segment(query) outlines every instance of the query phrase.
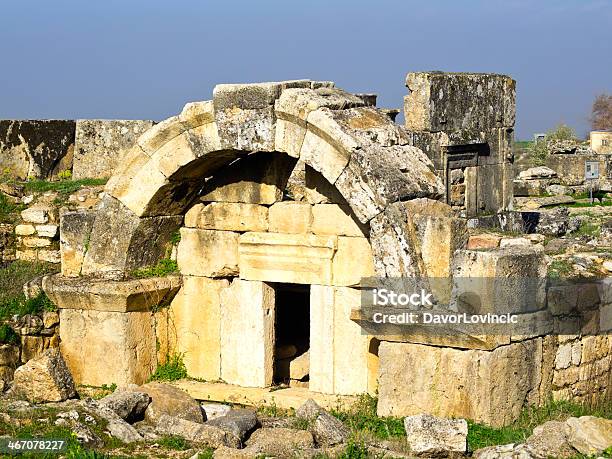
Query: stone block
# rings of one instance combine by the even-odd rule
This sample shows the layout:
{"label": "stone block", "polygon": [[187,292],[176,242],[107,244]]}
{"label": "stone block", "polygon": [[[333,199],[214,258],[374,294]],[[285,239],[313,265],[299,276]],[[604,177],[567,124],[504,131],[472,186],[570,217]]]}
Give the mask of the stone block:
{"label": "stone block", "polygon": [[208,229],[245,232],[246,231],[268,231],[268,208],[257,204],[215,202],[207,204],[198,204],[192,207],[185,215],[185,226],[191,228]]}
{"label": "stone block", "polygon": [[270,232],[279,233],[308,233],[312,223],[312,206],[304,202],[286,201],[273,204],[269,209],[269,228]]}
{"label": "stone block", "polygon": [[362,332],[361,327],[350,320],[351,310],[359,307],[361,299],[359,290],[345,287],[336,287],[312,285],[310,307],[310,366],[309,389],[316,392],[350,395],[365,393],[372,390],[369,379],[371,371],[370,367],[374,362],[368,358],[370,338]]}
{"label": "stone block", "polygon": [[425,413],[448,418],[465,418],[495,426],[505,425],[515,420],[520,414],[529,395],[539,387],[541,375],[542,344],[541,338],[500,347],[492,351],[476,350],[461,350],[423,345],[382,342],[379,349],[380,364],[378,416],[406,416]]}
{"label": "stone block", "polygon": [[351,236],[356,237],[364,237],[370,235],[367,230],[357,219],[352,216],[352,212],[348,206],[341,206],[337,204],[315,204],[312,210],[313,215],[312,232],[316,234],[325,235]]}
{"label": "stone block", "polygon": [[333,260],[333,285],[340,286],[351,286],[360,285],[362,278],[375,277],[374,262],[370,245],[367,239],[363,237],[348,237],[340,236],[338,239],[338,248]]}
{"label": "stone block", "polygon": [[41,249],[43,250],[38,250],[37,255],[38,260],[50,263],[57,264],[61,263],[61,255],[59,250],[47,250]]}
{"label": "stone block", "polygon": [[330,285],[332,281],[332,259],[337,248],[337,238],[333,236],[299,235],[289,234],[248,232],[239,237],[239,261],[240,275],[242,279],[276,282],[286,282],[304,284],[325,284]]}
{"label": "stone block", "polygon": [[36,231],[38,235],[38,236],[42,237],[51,238],[55,238],[58,232],[58,228],[60,228],[56,225],[37,225],[36,227]]}
{"label": "stone block", "polygon": [[36,233],[36,229],[35,229],[34,225],[24,224],[20,224],[22,225],[17,225],[15,228],[15,234],[18,236],[30,236]]}
{"label": "stone block", "polygon": [[499,247],[499,245],[502,237],[497,235],[484,233],[470,236],[468,240],[467,247],[468,250],[493,249]]}
{"label": "stone block", "polygon": [[125,151],[129,150],[143,133],[154,125],[154,121],[136,120],[76,120],[75,147],[73,165],[73,176],[76,180],[86,178],[108,178],[114,173],[118,164],[124,157]]}
{"label": "stone block", "polygon": [[177,275],[172,276],[158,277],[120,281],[104,279],[99,279],[82,276],[78,277],[64,277],[60,274],[43,277],[42,287],[51,300],[61,309],[90,310],[121,312],[148,311],[155,307],[168,301],[174,296],[181,286],[181,278]]}
{"label": "stone block", "polygon": [[236,202],[260,204],[271,204],[282,200],[283,191],[285,187],[296,160],[283,154],[273,153],[254,153],[224,168],[224,173],[222,177],[216,177],[206,182],[201,199],[205,202],[217,201],[222,202]]}
{"label": "stone block", "polygon": [[172,301],[170,307],[156,314],[156,333],[160,344],[159,361],[164,362],[167,356],[176,353],[182,355],[189,376],[210,381],[221,379],[221,324],[220,291],[229,285],[228,280],[215,280],[204,277],[184,276],[182,288]]}
{"label": "stone block", "polygon": [[64,212],[60,219],[60,246],[62,269],[62,275],[67,276],[80,276],[85,255],[88,249],[90,236],[94,221],[95,215],[93,211]]}
{"label": "stone block", "polygon": [[51,240],[46,238],[30,237],[26,237],[22,239],[22,242],[25,247],[32,248],[38,248],[49,247],[51,244]]}
{"label": "stone block", "polygon": [[156,368],[156,349],[154,323],[152,313],[148,312],[131,312],[127,313],[103,311],[70,309],[60,309],[60,321],[61,351],[76,383],[97,386],[114,383],[118,385],[143,384]]}
{"label": "stone block", "polygon": [[274,289],[262,282],[235,279],[229,287],[222,289],[220,294],[221,306],[221,378],[228,383],[249,387],[266,387],[272,383],[275,336],[274,331],[275,304]]}
{"label": "stone block", "polygon": [[46,206],[41,206],[35,205],[31,207],[22,211],[21,214],[21,218],[26,222],[34,223],[39,224],[45,224],[50,221],[49,213],[50,209]]}
{"label": "stone block", "polygon": [[492,251],[457,251],[453,261],[453,288],[451,301],[458,305],[460,312],[487,313],[511,313],[532,312],[542,309],[546,306],[546,265],[543,253],[535,249],[520,247],[510,247]]}
{"label": "stone block", "polygon": [[188,275],[214,277],[224,277],[238,274],[238,233],[227,231],[205,230],[186,228],[181,228],[181,240],[178,246],[177,260],[181,274]]}
{"label": "stone block", "polygon": [[0,170],[10,170],[10,175],[22,179],[31,178],[49,179],[54,177],[59,172],[71,169],[75,135],[75,122],[70,120],[0,120]]}

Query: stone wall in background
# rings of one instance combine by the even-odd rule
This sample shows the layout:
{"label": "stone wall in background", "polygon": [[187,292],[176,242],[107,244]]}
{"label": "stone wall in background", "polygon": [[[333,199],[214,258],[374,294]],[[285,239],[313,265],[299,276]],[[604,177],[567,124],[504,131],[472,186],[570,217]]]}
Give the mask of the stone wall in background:
{"label": "stone wall in background", "polygon": [[0,120],[0,175],[7,175],[22,179],[30,177],[37,178],[51,178],[64,170],[71,169],[75,135],[75,121],[69,120]]}
{"label": "stone wall in background", "polygon": [[109,178],[123,157],[122,153],[133,146],[139,136],[155,124],[153,121],[139,120],[76,120],[76,135],[73,168],[73,179],[94,178]]}
{"label": "stone wall in background", "polygon": [[106,178],[111,176],[121,158],[121,152],[132,147],[138,137],[153,125],[154,121],[125,120],[0,120],[0,176],[21,179],[31,178],[42,179],[56,179],[61,172],[70,171],[75,178]]}

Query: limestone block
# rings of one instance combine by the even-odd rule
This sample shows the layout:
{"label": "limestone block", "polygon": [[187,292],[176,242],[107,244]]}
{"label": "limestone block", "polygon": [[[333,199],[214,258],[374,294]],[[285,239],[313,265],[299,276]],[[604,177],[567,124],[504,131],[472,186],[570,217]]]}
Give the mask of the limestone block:
{"label": "limestone block", "polygon": [[32,248],[38,248],[47,247],[51,245],[51,240],[46,238],[31,237],[27,237],[22,239],[22,242],[25,247]]}
{"label": "limestone block", "polygon": [[309,232],[312,222],[312,207],[309,203],[290,201],[274,203],[269,209],[269,231],[277,233],[292,233],[296,234]]}
{"label": "limestone block", "polygon": [[43,352],[45,348],[45,344],[43,336],[30,336],[26,335],[21,337],[21,359],[22,363],[25,363],[32,359],[36,358]]}
{"label": "limestone block", "polygon": [[194,129],[203,125],[214,123],[214,105],[212,100],[207,101],[200,101],[187,103],[184,107],[179,116],[179,120],[190,129]]}
{"label": "limestone block", "polygon": [[17,225],[15,228],[15,234],[18,236],[30,236],[36,233],[36,229],[33,225],[25,224],[20,224],[22,225]]}
{"label": "limestone block", "polygon": [[0,347],[0,366],[10,366],[15,368],[19,364],[20,356],[20,350],[18,346],[11,345],[7,344],[2,344]]}
{"label": "limestone block", "polygon": [[37,256],[40,261],[57,264],[61,263],[61,256],[59,250],[46,250],[38,250]]}
{"label": "limestone block", "polygon": [[46,224],[49,220],[49,207],[35,205],[31,207],[22,211],[21,214],[21,218],[26,222],[34,223],[39,224]]}
{"label": "limestone block", "polygon": [[151,156],[160,148],[171,140],[190,128],[190,123],[184,120],[179,116],[173,116],[156,124],[144,132],[137,140],[137,144],[147,156]]}
{"label": "limestone block", "polygon": [[115,383],[120,386],[130,384],[143,384],[156,368],[156,348],[153,318],[151,312],[131,312],[127,313],[76,309],[60,309],[60,331],[61,341],[60,348],[76,383],[98,386]]}
{"label": "limestone block", "polygon": [[226,231],[268,231],[268,208],[257,204],[214,202],[207,204],[198,204],[192,207],[185,215],[185,226],[191,228],[223,230]]}
{"label": "limestone block", "polygon": [[62,269],[62,275],[67,276],[76,276],[80,275],[84,258],[88,249],[91,230],[93,226],[95,215],[93,211],[82,210],[84,211],[62,213],[60,220],[60,246]]}
{"label": "limestone block", "polygon": [[372,363],[368,357],[369,337],[362,333],[360,326],[350,320],[351,310],[360,307],[360,291],[352,288],[311,285],[310,317],[310,366],[309,389],[316,392],[352,395],[369,391],[369,367]]}
{"label": "limestone block", "polygon": [[369,235],[366,231],[351,214],[350,208],[342,207],[337,204],[316,204],[312,211],[313,215],[312,232],[316,234],[362,237]]}
{"label": "limestone block", "polygon": [[497,235],[484,233],[470,236],[467,245],[467,250],[490,249],[499,247],[501,237]]}
{"label": "limestone block", "polygon": [[274,331],[275,304],[273,288],[261,282],[235,279],[229,287],[221,290],[220,296],[221,304],[221,378],[228,383],[251,387],[266,387],[272,383],[275,336]]}
{"label": "limestone block", "polygon": [[160,346],[160,362],[164,361],[166,356],[175,353],[183,355],[183,359],[189,376],[211,381],[220,379],[221,359],[221,339],[220,335],[221,325],[220,290],[229,286],[228,280],[215,280],[203,277],[184,276],[182,288],[173,300],[169,309],[156,320],[156,332]]}
{"label": "limestone block", "polygon": [[461,350],[423,345],[382,342],[379,349],[380,364],[378,416],[405,416],[425,413],[448,418],[466,418],[496,426],[506,425],[518,417],[529,394],[539,387],[541,375],[542,344],[541,338],[500,347],[492,351],[476,350]]}
{"label": "limestone block", "polygon": [[239,241],[239,265],[241,278],[251,280],[258,280],[274,282],[286,282],[304,284],[332,284],[332,259],[337,248],[337,238],[333,236],[299,235],[290,234],[249,232],[241,235]]}
{"label": "limestone block", "polygon": [[539,310],[545,307],[546,292],[545,288],[546,272],[546,264],[542,252],[535,249],[522,247],[509,247],[493,251],[458,251],[455,255],[453,263],[453,281],[452,302],[456,303],[460,311],[477,311],[481,313],[510,313],[531,312]]}
{"label": "limestone block", "polygon": [[222,176],[213,178],[206,182],[201,199],[206,202],[216,201],[225,202],[238,202],[260,204],[271,204],[282,200],[283,191],[295,163],[295,159],[279,153],[254,153],[224,168]]}
{"label": "limestone block", "polygon": [[103,273],[107,274],[128,273],[137,268],[154,265],[166,254],[171,237],[182,222],[182,216],[140,218],[112,196],[105,194],[96,210],[96,214],[83,264],[83,275]]}
{"label": "limestone block", "polygon": [[8,170],[10,175],[18,178],[25,179],[29,177],[45,179],[50,179],[63,170],[70,170],[72,166],[72,156],[74,148],[75,128],[75,122],[70,120],[0,120],[0,171]]}
{"label": "limestone block", "polygon": [[61,275],[51,275],[43,277],[42,288],[52,301],[61,309],[67,309],[109,311],[120,312],[147,311],[172,299],[181,286],[181,278],[177,275],[172,276],[158,277],[121,281],[80,276],[81,277],[65,277]]}
{"label": "limestone block", "polygon": [[333,260],[333,285],[340,286],[360,285],[362,278],[375,277],[374,262],[370,245],[367,239],[363,237],[348,237],[340,236],[338,239],[338,248]]}
{"label": "limestone block", "polygon": [[76,120],[75,148],[73,164],[73,179],[94,178],[107,178],[113,174],[118,164],[124,157],[124,152],[133,146],[140,135],[153,126],[154,121],[136,120]]}
{"label": "limestone block", "polygon": [[37,251],[35,250],[28,249],[26,250],[16,250],[15,256],[17,260],[34,261],[38,260]]}
{"label": "limestone block", "polygon": [[38,235],[38,236],[42,237],[51,238],[55,238],[58,232],[58,225],[37,225],[36,227],[36,231]]}
{"label": "limestone block", "polygon": [[181,228],[181,240],[178,246],[177,263],[182,274],[187,275],[214,277],[224,277],[238,274],[238,233],[227,231],[205,230],[187,228]]}

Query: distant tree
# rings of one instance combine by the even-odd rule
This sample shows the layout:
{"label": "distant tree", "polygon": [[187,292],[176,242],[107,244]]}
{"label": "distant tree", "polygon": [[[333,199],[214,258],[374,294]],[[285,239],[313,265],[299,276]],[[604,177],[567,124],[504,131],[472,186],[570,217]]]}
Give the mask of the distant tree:
{"label": "distant tree", "polygon": [[533,164],[537,166],[545,164],[546,160],[550,153],[550,144],[555,142],[564,141],[569,141],[576,142],[578,141],[575,130],[569,126],[564,124],[560,124],[555,128],[550,130],[546,133],[544,141],[534,142],[531,146],[530,153]]}
{"label": "distant tree", "polygon": [[593,102],[591,120],[592,130],[612,130],[612,95],[604,93],[597,96]]}

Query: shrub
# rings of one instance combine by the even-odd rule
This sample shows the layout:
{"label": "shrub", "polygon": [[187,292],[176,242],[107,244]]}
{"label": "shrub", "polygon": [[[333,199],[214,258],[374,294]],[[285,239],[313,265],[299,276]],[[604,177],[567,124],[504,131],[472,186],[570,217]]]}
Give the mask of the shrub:
{"label": "shrub", "polygon": [[406,436],[402,418],[386,417],[378,417],[376,413],[377,399],[367,394],[363,394],[355,404],[348,411],[340,410],[332,410],[332,414],[355,431],[367,432],[380,439],[387,439],[393,437],[401,437]]}
{"label": "shrub", "polygon": [[530,153],[533,163],[537,166],[544,165],[549,154],[549,142],[554,141],[576,141],[577,139],[574,129],[564,124],[560,124],[554,129],[547,132],[544,141],[533,142],[530,147]]}

